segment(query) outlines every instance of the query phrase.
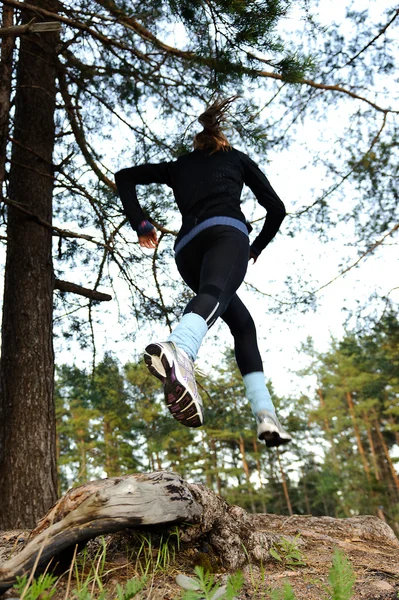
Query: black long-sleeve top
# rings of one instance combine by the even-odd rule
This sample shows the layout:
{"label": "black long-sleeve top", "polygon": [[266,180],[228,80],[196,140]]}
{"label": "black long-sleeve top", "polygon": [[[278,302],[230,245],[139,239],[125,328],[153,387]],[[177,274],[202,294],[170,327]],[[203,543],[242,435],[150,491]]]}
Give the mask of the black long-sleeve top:
{"label": "black long-sleeve top", "polygon": [[263,228],[251,246],[251,250],[258,256],[276,234],[286,214],[284,205],[271,186],[268,180],[253,160],[243,153],[235,149],[210,154],[203,150],[196,150],[180,157],[175,161],[141,165],[120,170],[115,175],[115,180],[125,213],[132,227],[137,231],[141,223],[148,218],[140,207],[136,192],[136,185],[155,183],[165,184],[172,188],[179,209],[182,215],[182,225],[176,243],[194,226],[211,217],[218,216],[228,216],[246,222],[240,206],[242,190],[244,183],[251,189],[260,204],[266,209],[267,213]]}

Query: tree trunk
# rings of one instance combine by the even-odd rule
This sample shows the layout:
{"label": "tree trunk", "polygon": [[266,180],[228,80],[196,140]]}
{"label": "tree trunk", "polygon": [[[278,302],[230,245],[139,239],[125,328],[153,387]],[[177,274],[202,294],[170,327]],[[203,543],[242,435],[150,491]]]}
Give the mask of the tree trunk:
{"label": "tree trunk", "polygon": [[321,408],[324,414],[323,418],[325,431],[327,437],[331,447],[331,453],[333,461],[334,468],[339,467],[337,459],[336,452],[334,436],[331,430],[330,425],[326,413],[326,407],[323,393],[322,389],[318,386],[317,392],[319,399]]}
{"label": "tree trunk", "polygon": [[239,441],[239,445],[240,451],[242,458],[243,469],[245,474],[250,502],[252,514],[256,514],[256,509],[254,501],[253,494],[252,485],[250,479],[250,472],[247,460],[246,461],[245,442],[244,438],[240,433]]}
{"label": "tree trunk", "polygon": [[388,421],[389,419],[389,422],[392,427],[392,432],[393,432],[395,436],[396,444],[399,445],[399,433],[397,429],[396,428],[396,424],[394,419],[392,415],[390,415]]}
{"label": "tree trunk", "polygon": [[[7,146],[10,111],[11,86],[12,74],[13,52],[15,44],[15,37],[6,37],[1,39],[0,85],[0,199],[2,196],[2,188],[5,177],[6,148]],[[2,27],[10,27],[13,23],[13,15],[14,9],[3,4],[2,13]]]}
{"label": "tree trunk", "polygon": [[369,443],[374,471],[376,481],[380,481],[380,476],[376,451],[372,434],[370,422],[366,413],[364,413],[363,416],[367,429],[367,435]]}
{"label": "tree trunk", "polygon": [[103,430],[105,450],[105,471],[108,477],[112,477],[120,475],[120,469],[118,459],[118,449],[116,445],[116,442],[113,438],[113,430],[111,425],[107,417],[104,417],[103,426]]}
{"label": "tree trunk", "polygon": [[370,470],[366,455],[361,439],[360,432],[358,426],[353,403],[352,395],[350,392],[346,392],[346,397],[353,426],[357,442],[358,449],[360,454],[363,465],[364,470],[368,481],[370,482]]}
{"label": "tree trunk", "polygon": [[277,447],[276,451],[279,469],[280,472],[282,485],[289,515],[292,516],[293,514],[292,506],[289,494],[286,478],[284,471],[282,467],[279,451]]}
{"label": "tree trunk", "polygon": [[217,493],[222,496],[222,490],[221,479],[219,473],[217,455],[217,446],[215,438],[211,438],[209,444],[211,452],[212,462],[213,468],[215,473],[216,481],[216,485]]}
{"label": "tree trunk", "polygon": [[[0,514],[0,528],[29,527],[53,504],[57,495],[55,416],[54,399],[54,356],[52,342],[52,302],[53,298],[52,231],[36,222],[13,206],[8,207],[7,235],[8,239],[5,275],[2,338],[2,353],[0,367]],[[23,35],[20,43],[15,110],[14,137],[10,175],[9,197],[45,221],[51,222],[52,216],[54,121],[55,101],[56,50],[58,33]],[[32,4],[57,12],[57,0],[33,0]],[[35,15],[23,10],[23,22],[29,21]]]}
{"label": "tree trunk", "polygon": [[[259,453],[257,439],[255,436],[253,439],[253,443],[254,455],[256,458],[257,476],[258,474],[259,489],[262,490],[264,489],[262,478],[261,465],[259,457]],[[260,498],[262,513],[266,513],[267,509],[265,499],[265,494],[264,492],[260,494]]]}
{"label": "tree trunk", "polygon": [[396,488],[396,490],[399,490],[399,479],[397,474],[386,443],[383,435],[380,428],[377,418],[374,422],[374,425],[382,447],[384,452],[385,456],[394,485]]}

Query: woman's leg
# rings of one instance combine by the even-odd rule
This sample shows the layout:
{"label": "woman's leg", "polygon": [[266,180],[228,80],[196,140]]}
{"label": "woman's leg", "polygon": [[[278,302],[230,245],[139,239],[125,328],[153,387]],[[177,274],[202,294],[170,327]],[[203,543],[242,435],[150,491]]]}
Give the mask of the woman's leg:
{"label": "woman's leg", "polygon": [[197,294],[189,303],[181,320],[166,342],[153,343],[146,347],[144,359],[150,372],[162,381],[164,387],[165,401],[172,415],[183,424],[190,427],[197,427],[203,424],[203,412],[202,401],[197,390],[194,372],[194,361],[203,338],[218,316],[224,312],[232,296],[243,280],[247,268],[249,252],[248,238],[237,229],[226,226],[214,226],[202,232],[180,251],[176,260],[179,271],[186,282]]}
{"label": "woman's leg", "polygon": [[265,382],[262,362],[258,347],[255,324],[249,312],[239,297],[235,293],[222,317],[229,327],[234,339],[235,355],[239,369],[242,374],[248,400],[257,423],[257,432],[259,439],[264,440],[268,446],[274,446],[286,443],[291,440],[291,436],[283,429],[276,416],[273,403]]}

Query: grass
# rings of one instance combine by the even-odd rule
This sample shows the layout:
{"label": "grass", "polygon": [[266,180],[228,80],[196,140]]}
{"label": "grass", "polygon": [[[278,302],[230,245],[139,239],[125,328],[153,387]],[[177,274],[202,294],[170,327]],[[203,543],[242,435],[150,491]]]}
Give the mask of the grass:
{"label": "grass", "polygon": [[[21,600],[129,600],[136,597],[140,600],[163,597],[154,593],[166,580],[169,593],[168,597],[178,600],[232,600],[239,597],[240,592],[245,584],[245,594],[251,587],[251,596],[260,600],[298,600],[291,585],[285,580],[276,590],[268,588],[266,582],[267,568],[261,565],[260,569],[249,563],[247,579],[239,572],[221,577],[197,566],[190,577],[180,574],[184,572],[192,573],[192,556],[186,549],[182,549],[177,528],[159,535],[141,532],[127,533],[116,538],[96,538],[80,553],[75,549],[70,566],[67,571],[58,577],[47,572],[33,578],[34,572],[19,578],[13,589]],[[347,557],[337,549],[333,554],[327,582],[320,591],[319,600],[351,600],[355,578],[352,566]],[[298,547],[296,538],[289,540],[283,539],[273,545],[272,559],[285,570],[304,566],[306,562]]]}

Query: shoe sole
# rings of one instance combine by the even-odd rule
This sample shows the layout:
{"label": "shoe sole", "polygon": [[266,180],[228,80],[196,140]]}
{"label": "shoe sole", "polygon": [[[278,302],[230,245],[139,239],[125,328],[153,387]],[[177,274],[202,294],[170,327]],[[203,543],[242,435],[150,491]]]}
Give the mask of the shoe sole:
{"label": "shoe sole", "polygon": [[266,431],[259,435],[259,440],[265,441],[267,447],[277,447],[281,445],[289,443],[293,438],[285,438],[281,437],[277,431]]}
{"label": "shoe sole", "polygon": [[157,344],[151,344],[145,348],[144,360],[149,371],[162,382],[164,389],[165,402],[170,412],[175,419],[185,426],[195,428],[202,426],[203,422],[201,416],[201,412],[189,389],[179,379],[179,374],[174,359],[168,356],[162,348]]}

